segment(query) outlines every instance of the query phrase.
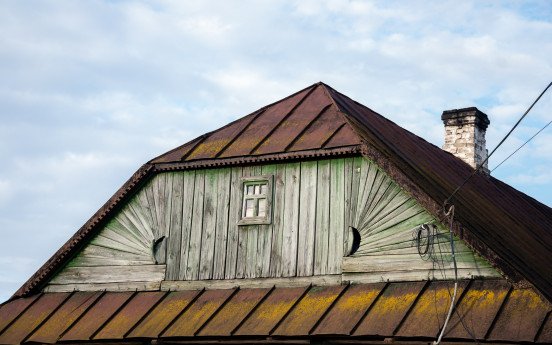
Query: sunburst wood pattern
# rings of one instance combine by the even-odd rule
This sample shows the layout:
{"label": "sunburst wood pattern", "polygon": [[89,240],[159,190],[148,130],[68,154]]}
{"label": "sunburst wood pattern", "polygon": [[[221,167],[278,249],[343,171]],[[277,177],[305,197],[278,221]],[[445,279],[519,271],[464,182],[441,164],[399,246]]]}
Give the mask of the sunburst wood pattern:
{"label": "sunburst wood pattern", "polygon": [[[439,227],[434,242],[439,253],[430,260],[420,257],[411,232],[420,224],[435,222],[432,217],[372,162],[360,157],[215,169],[205,169],[157,174],[128,202],[60,273],[52,279],[46,290],[53,291],[81,290],[103,288],[110,290],[158,289],[162,281],[256,278],[281,277],[301,277],[343,274],[346,280],[361,281],[438,279],[452,275],[447,232]],[[239,226],[243,194],[242,176],[273,176],[273,197],[272,222],[268,224]],[[461,276],[498,275],[487,263],[473,254],[460,240],[455,239]],[[358,229],[361,238],[358,250],[351,256],[346,256],[352,244],[351,227]]]}
{"label": "sunburst wood pattern", "polygon": [[[350,256],[344,258],[342,268],[346,279],[368,281],[436,279],[445,279],[454,277],[453,263],[450,251],[450,238],[447,230],[435,221],[433,217],[372,162],[366,159],[355,159],[351,180],[352,189],[350,214],[351,226],[357,229],[361,239],[357,251]],[[458,272],[461,277],[486,276],[497,276],[498,274],[486,261],[475,255],[459,238],[454,238]],[[432,236],[431,256],[420,256],[415,234],[418,226],[429,223],[435,225],[435,231]]]}
{"label": "sunburst wood pattern", "polygon": [[160,175],[149,183],[136,194],[72,260],[48,284],[45,291],[91,290],[104,288],[110,290],[154,290],[158,289],[165,275],[165,254],[163,237],[168,236],[169,219],[165,211],[167,203],[171,201],[171,190],[165,188],[168,179],[172,179],[172,175]]}

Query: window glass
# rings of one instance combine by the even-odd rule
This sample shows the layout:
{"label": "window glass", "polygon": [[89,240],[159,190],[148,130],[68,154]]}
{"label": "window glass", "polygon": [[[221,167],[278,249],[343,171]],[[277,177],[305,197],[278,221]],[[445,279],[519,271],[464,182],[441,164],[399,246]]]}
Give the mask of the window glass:
{"label": "window glass", "polygon": [[271,211],[270,206],[271,194],[272,190],[271,185],[272,177],[243,177],[243,201],[242,206],[241,219],[238,223],[239,225],[256,224],[269,224]]}

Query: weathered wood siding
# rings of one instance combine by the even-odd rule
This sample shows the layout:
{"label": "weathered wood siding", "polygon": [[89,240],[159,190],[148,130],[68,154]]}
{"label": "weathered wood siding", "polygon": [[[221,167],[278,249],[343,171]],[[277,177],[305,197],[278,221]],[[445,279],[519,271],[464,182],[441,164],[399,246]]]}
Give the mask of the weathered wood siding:
{"label": "weathered wood siding", "polygon": [[[158,289],[162,281],[197,281],[252,278],[301,277],[343,274],[343,280],[363,281],[437,279],[453,277],[447,236],[445,229],[437,225],[431,258],[419,256],[413,233],[420,224],[435,223],[433,218],[375,165],[365,158],[357,157],[239,167],[160,173],[145,185],[98,234],[50,283],[47,289],[51,291],[85,289],[89,286],[104,286],[108,289]],[[241,213],[243,188],[241,177],[273,175],[272,220],[268,225],[238,225]],[[459,240],[455,239],[459,272],[462,277],[498,275],[485,261],[477,257]],[[351,227],[358,229],[361,239],[358,250],[349,256],[353,240]]]}
{"label": "weathered wood siding", "polygon": [[[163,213],[169,213],[171,225],[169,229],[166,280],[194,280],[308,276],[314,275],[340,274],[343,245],[329,245],[343,242],[343,236],[346,232],[345,221],[345,161],[353,159],[333,159],[328,160],[203,170],[188,172],[165,173],[158,176],[172,176],[162,181],[172,182],[172,186],[165,186],[165,190],[173,190],[172,196],[166,195],[172,201],[164,203],[170,207]],[[241,177],[268,175],[273,176],[273,195],[272,222],[267,225],[237,225],[241,213],[243,188]],[[175,203],[179,208],[178,212],[173,210]],[[177,196],[187,194],[184,198]]]}
{"label": "weathered wood siding", "polygon": [[[351,181],[351,206],[347,215],[351,226],[357,229],[361,237],[359,249],[352,255],[344,257],[342,263],[343,279],[360,282],[390,281],[432,279],[454,279],[454,272],[448,231],[373,163],[366,159],[353,159]],[[498,276],[499,274],[483,259],[474,254],[460,239],[454,237],[454,243],[459,277],[466,278],[477,276]],[[421,224],[429,224],[434,225],[427,254],[420,255],[416,231]]]}

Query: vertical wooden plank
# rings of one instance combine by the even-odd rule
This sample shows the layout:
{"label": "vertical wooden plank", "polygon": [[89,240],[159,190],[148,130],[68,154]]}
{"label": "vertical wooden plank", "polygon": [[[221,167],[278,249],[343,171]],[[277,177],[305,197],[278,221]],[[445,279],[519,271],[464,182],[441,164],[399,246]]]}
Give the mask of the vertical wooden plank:
{"label": "vertical wooden plank", "polygon": [[[257,255],[256,257],[257,247],[257,242],[259,227],[258,225],[247,225],[238,227],[238,250],[236,274],[237,278],[251,278],[255,276]],[[260,175],[261,168],[258,166],[251,166],[247,167],[243,167],[242,174],[243,177],[257,176]]]}
{"label": "vertical wooden plank", "polygon": [[297,276],[310,276],[313,274],[314,262],[314,248],[315,242],[316,220],[317,180],[318,161],[308,161],[306,162],[301,162],[300,200],[299,211],[299,221],[297,269]]}
{"label": "vertical wooden plank", "polygon": [[231,169],[231,179],[230,202],[229,213],[228,228],[225,270],[225,279],[231,279],[236,278],[237,257],[238,249],[238,236],[239,228],[237,224],[240,219],[242,203],[242,197],[243,193],[241,183],[242,167],[235,167]]}
{"label": "vertical wooden plank", "polygon": [[201,242],[203,222],[203,211],[205,184],[205,170],[198,170],[196,173],[194,191],[194,195],[192,217],[190,236],[190,240],[188,248],[188,257],[186,273],[186,280],[198,280],[199,276],[199,267],[201,251]]}
{"label": "vertical wooden plank", "polygon": [[278,164],[276,167],[276,172],[274,176],[273,187],[274,185],[273,204],[273,231],[271,252],[270,275],[272,277],[282,277],[282,258],[283,236],[283,229],[284,223],[283,221],[285,205],[285,164]]}
{"label": "vertical wooden plank", "polygon": [[[274,204],[270,204],[272,217],[270,224],[266,225],[260,225],[259,228],[257,251],[257,259],[256,276],[261,277],[270,277],[271,252],[274,220]],[[273,182],[276,171],[276,165],[266,165],[262,167],[262,175],[270,176]],[[274,201],[274,182],[272,186],[272,198]]]}
{"label": "vertical wooden plank", "polygon": [[283,231],[282,236],[283,240],[282,253],[282,276],[296,276],[297,272],[298,224],[299,221],[298,216],[300,203],[299,199],[300,183],[300,163],[288,163],[285,169],[285,189],[284,194],[285,198],[283,220]]}
{"label": "vertical wooden plank", "polygon": [[231,168],[223,168],[218,171],[219,177],[218,188],[219,196],[217,200],[217,216],[216,225],[215,250],[213,264],[213,279],[225,279],[225,269],[227,250],[227,239],[229,223],[229,214],[231,195]]}
{"label": "vertical wooden plank", "polygon": [[321,160],[318,164],[317,198],[316,206],[317,205],[316,229],[315,242],[315,251],[314,274],[317,275],[322,275],[327,273],[329,238],[330,202],[330,183],[331,179],[330,160]]}
{"label": "vertical wooden plank", "polygon": [[215,247],[217,208],[217,203],[219,190],[218,183],[218,170],[214,169],[206,170],[205,177],[205,187],[203,211],[203,220],[201,246],[200,264],[199,279],[212,279],[214,254]]}
{"label": "vertical wooden plank", "polygon": [[192,170],[193,171],[186,171],[182,172],[183,185],[182,188],[182,214],[181,237],[180,262],[179,269],[179,280],[184,280],[186,277],[190,240],[192,225],[192,220],[194,200],[195,190],[195,181],[196,171]]}
{"label": "vertical wooden plank", "polygon": [[345,219],[344,220],[345,212],[345,186],[344,167],[345,169],[344,159],[336,159],[331,161],[331,169],[330,200],[330,219],[329,236],[328,259],[328,266],[326,274],[336,274],[341,273],[341,263],[343,255],[343,239]]}
{"label": "vertical wooden plank", "polygon": [[182,238],[182,218],[183,214],[182,210],[183,206],[183,185],[184,177],[183,173],[174,173],[171,196],[170,224],[167,242],[167,267],[166,274],[167,280],[179,280],[180,262]]}
{"label": "vertical wooden plank", "polygon": [[154,194],[158,224],[158,228],[154,229],[154,233],[153,234],[155,238],[165,235],[164,232],[166,228],[166,221],[165,212],[166,208],[165,191],[166,180],[169,173],[162,173],[158,174],[154,184]]}
{"label": "vertical wooden plank", "polygon": [[144,192],[149,206],[152,218],[153,223],[152,224],[152,229],[155,233],[159,227],[159,223],[157,219],[157,213],[156,206],[153,189],[154,184],[156,183],[155,180],[158,177],[154,177],[144,188]]}
{"label": "vertical wooden plank", "polygon": [[343,242],[343,256],[346,256],[353,239],[349,230],[349,227],[352,226],[353,213],[352,209],[353,209],[354,202],[352,202],[356,196],[353,191],[354,173],[355,168],[354,158],[346,158],[345,161],[344,173],[345,185],[344,223],[343,234],[344,241]]}

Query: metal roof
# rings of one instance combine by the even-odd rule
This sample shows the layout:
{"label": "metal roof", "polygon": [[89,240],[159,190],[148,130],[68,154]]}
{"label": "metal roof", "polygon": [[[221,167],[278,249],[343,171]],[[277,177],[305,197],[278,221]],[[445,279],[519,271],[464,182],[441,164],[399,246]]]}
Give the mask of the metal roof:
{"label": "metal roof", "polygon": [[[87,242],[118,207],[157,172],[162,171],[241,164],[258,164],[264,162],[363,154],[374,161],[433,215],[439,218],[443,216],[442,203],[474,170],[462,161],[322,83],[317,83],[282,100],[262,108],[217,130],[201,136],[146,163],[54,256],[19,289],[15,296],[25,296],[35,292]],[[468,245],[488,260],[509,278],[515,281],[527,280],[552,301],[552,266],[549,261],[552,256],[552,209],[496,179],[482,174],[478,174],[452,199],[456,207],[454,230]]]}
{"label": "metal roof", "polygon": [[[260,342],[271,339],[359,339],[379,341],[393,339],[401,341],[436,339],[448,311],[453,285],[451,281],[435,282],[405,282],[294,288],[209,290],[168,292],[96,292],[48,293],[14,300],[0,307],[0,344],[75,342],[114,342],[138,340],[185,340],[192,341],[209,339],[226,340],[256,340]],[[443,338],[448,341],[531,342],[541,343],[552,342],[550,304],[540,298],[534,290],[514,288],[504,280],[461,280],[456,309]]]}

